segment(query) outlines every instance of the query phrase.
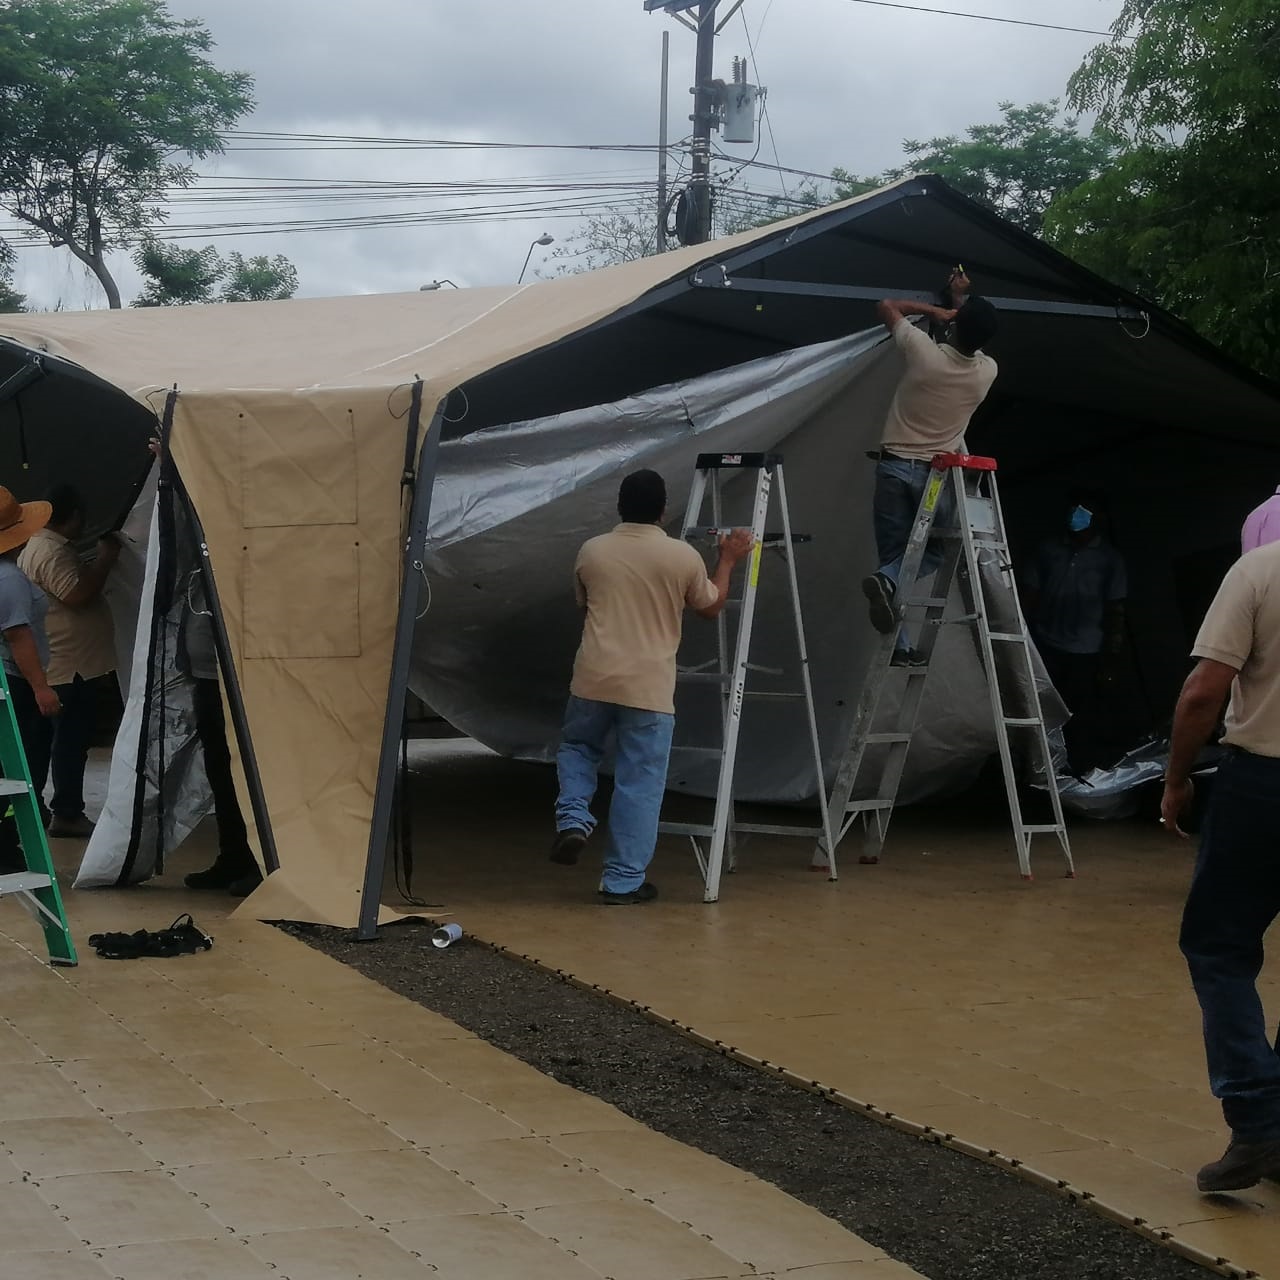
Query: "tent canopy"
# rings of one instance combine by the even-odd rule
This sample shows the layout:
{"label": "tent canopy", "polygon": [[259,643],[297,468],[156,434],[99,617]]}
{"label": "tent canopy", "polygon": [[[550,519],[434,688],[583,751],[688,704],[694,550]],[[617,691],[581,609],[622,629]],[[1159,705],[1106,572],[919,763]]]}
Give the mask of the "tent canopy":
{"label": "tent canopy", "polygon": [[[284,302],[0,317],[0,481],[29,498],[55,478],[76,478],[93,496],[100,528],[129,507],[148,462],[144,444],[168,388],[177,386],[172,452],[203,525],[281,865],[251,904],[264,914],[353,922],[377,781],[391,767],[382,746],[402,571],[401,489],[411,384],[420,377],[425,418],[442,402],[446,443],[486,429],[615,402],[652,388],[871,329],[878,294],[933,294],[957,261],[1004,310],[1001,333],[990,346],[1002,373],[970,436],[971,446],[1000,455],[1011,519],[1043,520],[1048,485],[1102,475],[1111,491],[1132,493],[1143,539],[1171,561],[1225,547],[1242,512],[1271,488],[1280,469],[1280,399],[1274,386],[1236,366],[1170,316],[1102,280],[930,178],[912,178],[861,198],[724,240],[593,273],[522,286]],[[1163,639],[1156,624],[1137,642],[1165,652],[1160,687],[1186,650],[1181,635]],[[1172,596],[1179,584],[1155,576],[1149,590]],[[1211,504],[1195,487],[1215,485]]]}

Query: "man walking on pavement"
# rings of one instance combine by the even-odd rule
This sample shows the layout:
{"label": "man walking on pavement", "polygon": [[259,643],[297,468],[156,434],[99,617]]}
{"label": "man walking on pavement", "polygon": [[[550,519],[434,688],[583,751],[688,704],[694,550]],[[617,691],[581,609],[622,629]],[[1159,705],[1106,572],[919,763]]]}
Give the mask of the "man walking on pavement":
{"label": "man walking on pavement", "polygon": [[[51,489],[48,496],[52,511],[48,526],[34,534],[19,556],[18,565],[49,600],[46,627],[51,654],[46,677],[61,701],[61,713],[53,723],[52,749],[49,761],[53,784],[48,833],[53,838],[88,838],[94,827],[84,814],[84,775],[96,712],[98,680],[116,670],[113,617],[101,593],[121,551],[120,543],[112,536],[100,539],[93,562],[84,565],[73,545],[84,533],[84,503],[77,491],[64,483]],[[42,795],[48,773],[38,777],[34,766],[31,779],[38,795]]]}
{"label": "man walking on pavement", "polygon": [[[935,455],[959,450],[972,415],[985,398],[998,373],[995,361],[981,351],[997,330],[996,309],[984,298],[969,295],[969,281],[958,268],[948,283],[954,297],[967,297],[958,311],[906,300],[882,300],[876,309],[906,361],[906,369],[894,395],[883,431],[880,458],[876,469],[873,518],[880,568],[862,582],[873,626],[884,635],[898,627],[899,610],[895,598],[902,561]],[[946,341],[938,344],[908,320],[909,316],[922,316],[948,328]],[[919,572],[926,577],[940,565],[943,551],[935,541],[927,549]],[[900,632],[895,662],[911,662],[911,649]],[[945,526],[949,521],[949,495],[939,504],[938,521]]]}
{"label": "man walking on pavement", "polygon": [[657,888],[644,877],[654,853],[674,725],[674,691],[683,612],[686,607],[711,620],[723,610],[734,566],[753,550],[752,533],[739,529],[721,538],[719,563],[709,578],[702,557],[686,542],[668,537],[663,528],[667,497],[664,479],[653,470],[639,470],[623,479],[618,496],[619,526],[583,545],[575,566],[575,595],[586,614],[557,756],[559,787],[551,861],[572,866],[596,825],[590,807],[597,786],[598,772],[610,733],[615,741],[614,791],[610,807],[600,898],[605,905],[646,903],[657,897]]}
{"label": "man walking on pavement", "polygon": [[1280,1177],[1280,1041],[1272,1043],[1256,983],[1264,959],[1263,938],[1280,908],[1280,541],[1247,552],[1228,572],[1206,616],[1192,651],[1199,661],[1185,682],[1176,709],[1160,819],[1168,831],[1185,836],[1178,823],[1193,799],[1191,772],[1201,750],[1215,732],[1224,704],[1230,699],[1223,738],[1228,753],[1219,767],[1201,833],[1199,853],[1182,921],[1180,943],[1201,1008],[1210,1083],[1232,1135],[1224,1156],[1198,1170],[1197,1188],[1205,1194],[1249,1188],[1265,1177]]}

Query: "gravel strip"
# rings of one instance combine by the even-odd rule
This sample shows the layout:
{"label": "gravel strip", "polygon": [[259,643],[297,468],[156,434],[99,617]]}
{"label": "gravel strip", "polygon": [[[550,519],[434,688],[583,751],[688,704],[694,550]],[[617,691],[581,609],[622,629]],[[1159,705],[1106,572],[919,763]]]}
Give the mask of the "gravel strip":
{"label": "gravel strip", "polygon": [[382,929],[377,943],[359,943],[349,931],[291,923],[280,927],[373,980],[445,1017],[567,1085],[606,1101],[644,1125],[769,1181],[933,1280],[1197,1280],[1207,1270],[1067,1199],[987,1163],[891,1127],[691,1041],[601,994],[586,991],[487,946],[465,940],[443,951],[430,946],[428,925],[412,922]]}

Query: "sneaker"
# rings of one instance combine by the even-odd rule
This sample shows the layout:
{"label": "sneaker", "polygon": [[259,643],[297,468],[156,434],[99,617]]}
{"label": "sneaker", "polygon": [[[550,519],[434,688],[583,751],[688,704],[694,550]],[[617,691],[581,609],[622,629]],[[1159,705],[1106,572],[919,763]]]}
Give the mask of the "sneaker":
{"label": "sneaker", "polygon": [[552,862],[562,865],[571,866],[576,864],[589,835],[581,828],[568,828],[556,832],[549,857]]}
{"label": "sneaker", "polygon": [[891,667],[904,668],[917,668],[926,666],[928,661],[926,657],[916,649],[908,647],[904,649],[900,648],[895,650],[890,662]]}
{"label": "sneaker", "polygon": [[1196,1175],[1197,1189],[1204,1194],[1246,1189],[1255,1185],[1264,1178],[1280,1177],[1280,1139],[1257,1143],[1243,1143],[1233,1138],[1223,1156],[1218,1160],[1202,1167]]}
{"label": "sneaker", "polygon": [[625,893],[616,893],[601,889],[598,894],[603,905],[623,905],[647,903],[655,900],[658,896],[658,888],[650,882],[646,881],[636,889]]}
{"label": "sneaker", "polygon": [[73,817],[51,816],[46,825],[47,834],[52,838],[87,839],[92,833],[94,829],[94,824],[82,814]]}
{"label": "sneaker", "polygon": [[256,867],[251,873],[238,877],[227,887],[229,895],[235,898],[246,898],[263,882],[263,877]]}
{"label": "sneaker", "polygon": [[898,624],[897,608],[894,602],[896,591],[894,584],[887,577],[880,573],[875,573],[864,579],[861,585],[863,593],[868,600],[870,620],[874,628],[882,634],[890,634]]}
{"label": "sneaker", "polygon": [[197,890],[222,891],[227,890],[245,873],[216,861],[213,865],[202,871],[189,874],[183,878],[186,888]]}

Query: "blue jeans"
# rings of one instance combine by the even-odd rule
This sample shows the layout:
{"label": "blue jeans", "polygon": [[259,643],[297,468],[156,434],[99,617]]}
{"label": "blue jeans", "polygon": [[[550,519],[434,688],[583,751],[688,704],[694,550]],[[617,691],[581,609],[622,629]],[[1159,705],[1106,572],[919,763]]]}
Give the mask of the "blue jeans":
{"label": "blue jeans", "polygon": [[1264,959],[1263,936],[1280,911],[1280,760],[1232,750],[1218,770],[1211,802],[1204,822],[1198,859],[1182,922],[1180,943],[1202,1011],[1205,1046],[1212,1092],[1222,1103],[1224,1117],[1235,1138],[1246,1143],[1280,1140],[1280,1041],[1271,1041],[1255,983]]}
{"label": "blue jeans", "polygon": [[[931,463],[926,460],[908,460],[884,455],[876,467],[873,506],[873,525],[880,565],[878,572],[896,585],[901,571],[903,559],[924,492],[931,474]],[[920,569],[921,578],[932,574],[942,562],[945,548],[940,540],[932,539],[925,550]],[[947,484],[939,500],[935,524],[944,528],[954,525],[952,486]]]}
{"label": "blue jeans", "polygon": [[598,771],[611,732],[615,741],[614,791],[610,808],[601,888],[612,893],[630,893],[642,884],[655,849],[674,725],[673,715],[569,696],[557,758],[559,792],[556,808],[556,830],[579,829],[589,834],[597,824],[589,808],[597,787]]}

